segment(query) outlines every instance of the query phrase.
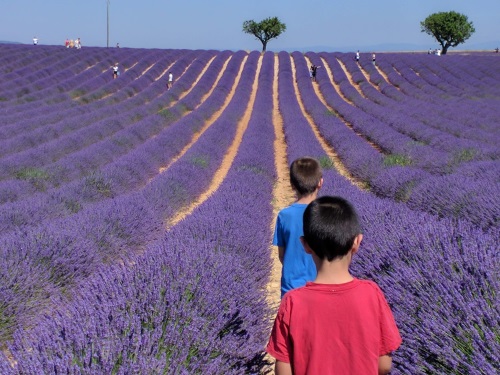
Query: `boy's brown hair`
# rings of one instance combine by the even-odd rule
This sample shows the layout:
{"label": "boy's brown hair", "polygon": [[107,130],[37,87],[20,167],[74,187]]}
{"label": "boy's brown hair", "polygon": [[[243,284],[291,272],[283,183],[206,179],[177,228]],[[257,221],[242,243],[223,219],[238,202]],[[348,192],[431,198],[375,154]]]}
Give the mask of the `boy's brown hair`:
{"label": "boy's brown hair", "polygon": [[313,193],[319,185],[322,178],[322,170],[320,164],[315,158],[309,157],[302,157],[293,161],[290,167],[290,183],[300,196],[308,195]]}

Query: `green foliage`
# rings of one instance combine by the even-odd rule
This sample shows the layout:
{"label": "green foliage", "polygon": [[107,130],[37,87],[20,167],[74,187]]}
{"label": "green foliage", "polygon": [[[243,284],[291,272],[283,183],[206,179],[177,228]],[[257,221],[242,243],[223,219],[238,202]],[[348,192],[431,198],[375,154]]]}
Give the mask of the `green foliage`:
{"label": "green foliage", "polygon": [[85,90],[79,89],[77,89],[70,92],[70,96],[72,99],[76,99],[86,94]]}
{"label": "green foliage", "polygon": [[41,169],[31,167],[27,167],[20,170],[15,173],[15,177],[18,179],[24,180],[41,179],[48,179],[49,176],[48,173]]}
{"label": "green foliage", "polygon": [[408,156],[404,155],[394,154],[390,154],[392,155],[386,155],[384,158],[384,165],[389,167],[398,165],[399,166],[407,166],[411,165],[411,160]]}
{"label": "green foliage", "polygon": [[26,167],[21,169],[15,173],[15,178],[17,179],[29,181],[37,190],[45,191],[46,187],[45,183],[50,177],[48,173],[42,169],[30,167]]}
{"label": "green foliage", "polygon": [[134,123],[135,122],[141,121],[144,117],[144,115],[139,113],[136,114],[131,117],[131,119]]}
{"label": "green foliage", "polygon": [[69,199],[64,201],[64,206],[68,211],[72,213],[76,213],[80,211],[82,209],[82,205],[76,200]]}
{"label": "green foliage", "polygon": [[105,180],[103,176],[98,173],[93,173],[85,178],[84,188],[82,193],[84,193],[90,196],[102,196],[108,198],[113,197],[112,187],[111,182]]}
{"label": "green foliage", "polygon": [[175,117],[173,113],[168,109],[165,108],[165,109],[160,110],[158,113],[159,115],[168,120],[170,120],[174,118]]}
{"label": "green foliage", "polygon": [[454,154],[454,158],[453,161],[457,164],[474,160],[475,157],[477,153],[478,152],[474,149],[464,149]]}
{"label": "green foliage", "polygon": [[449,47],[455,47],[459,44],[464,43],[475,31],[473,23],[468,21],[468,17],[462,14],[452,11],[448,12],[440,12],[432,14],[423,21],[421,23],[421,31],[433,36],[439,42],[442,47],[442,54],[446,54]]}
{"label": "green foliage", "polygon": [[204,156],[196,156],[191,159],[192,163],[196,166],[203,168],[205,168],[208,166],[209,160],[208,162],[209,157],[206,155]]}
{"label": "green foliage", "polygon": [[406,202],[410,199],[413,188],[417,185],[415,181],[408,181],[400,187],[396,193],[395,197],[397,201],[402,202]]}
{"label": "green foliage", "polygon": [[321,156],[323,157],[319,157],[318,160],[322,169],[325,170],[331,169],[335,169],[333,161],[327,156]]}
{"label": "green foliage", "polygon": [[251,165],[243,165],[237,168],[238,171],[249,171],[258,175],[262,174],[266,174],[266,171],[262,168],[257,166]]}
{"label": "green foliage", "polygon": [[[2,342],[8,338],[10,338],[10,332],[11,331],[6,328],[11,328],[12,324],[12,317],[7,314],[4,311],[4,307],[0,306],[0,340],[2,340]],[[8,333],[9,330],[9,335]]]}
{"label": "green foliage", "polygon": [[248,20],[243,23],[243,32],[249,34],[254,35],[257,39],[261,41],[263,47],[262,52],[266,51],[267,44],[270,39],[276,38],[286,30],[286,25],[280,21],[277,17],[270,17],[265,19],[258,23],[253,20]]}

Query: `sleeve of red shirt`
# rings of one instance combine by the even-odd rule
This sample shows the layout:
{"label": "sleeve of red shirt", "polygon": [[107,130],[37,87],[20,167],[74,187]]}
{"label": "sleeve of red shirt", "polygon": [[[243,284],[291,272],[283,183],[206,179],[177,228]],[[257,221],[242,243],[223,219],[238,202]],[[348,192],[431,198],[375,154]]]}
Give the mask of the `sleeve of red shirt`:
{"label": "sleeve of red shirt", "polygon": [[379,355],[381,356],[389,354],[397,349],[402,344],[402,340],[393,315],[391,310],[381,290],[378,287],[379,293],[380,317],[380,338],[381,338]]}
{"label": "sleeve of red shirt", "polygon": [[287,299],[285,295],[282,301],[275,320],[269,341],[265,351],[278,360],[287,363],[291,363],[290,356],[290,342],[291,344],[289,333],[289,316],[287,306]]}

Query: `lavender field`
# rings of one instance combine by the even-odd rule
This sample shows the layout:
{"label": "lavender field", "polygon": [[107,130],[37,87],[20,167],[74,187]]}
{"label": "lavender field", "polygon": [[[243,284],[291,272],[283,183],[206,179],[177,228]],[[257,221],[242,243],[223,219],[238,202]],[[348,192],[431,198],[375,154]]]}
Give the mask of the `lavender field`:
{"label": "lavender field", "polygon": [[[351,269],[355,277],[375,279],[387,296],[404,341],[394,356],[394,374],[491,374],[500,373],[500,246],[500,56],[486,53],[435,55],[402,53],[378,53],[376,67],[367,56],[357,64],[349,53],[266,53],[238,51],[81,48],[0,44],[0,300],[0,374],[260,374],[270,369],[264,354],[279,291],[268,291],[275,254],[270,247],[279,163],[277,147],[286,153],[287,163],[304,154],[319,158],[323,166],[325,184],[320,194],[341,195],[352,201],[362,216],[364,241]],[[308,65],[319,64],[318,83],[310,82]],[[111,68],[118,61],[122,74],[114,80]],[[167,91],[166,82],[170,70],[175,76],[173,87]],[[277,127],[284,135],[284,143],[275,142]]]}

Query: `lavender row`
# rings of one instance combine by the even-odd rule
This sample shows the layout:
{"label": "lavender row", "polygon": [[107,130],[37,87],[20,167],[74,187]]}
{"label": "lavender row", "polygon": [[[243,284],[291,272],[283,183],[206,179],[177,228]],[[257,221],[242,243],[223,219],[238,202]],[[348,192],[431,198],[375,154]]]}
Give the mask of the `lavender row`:
{"label": "lavender row", "polygon": [[[213,196],[193,213],[167,234],[164,240],[148,248],[144,255],[135,259],[133,267],[103,269],[80,288],[81,292],[69,306],[57,313],[55,318],[44,319],[32,334],[20,333],[10,350],[17,362],[17,370],[5,366],[6,373],[32,373],[35,369],[47,371],[80,372],[150,373],[155,372],[176,373],[233,374],[258,372],[262,357],[262,349],[267,338],[269,308],[262,293],[270,270],[268,259],[268,238],[261,233],[269,233],[271,188],[275,177],[273,159],[273,135],[271,122],[273,54],[266,54],[254,114],[232,167],[223,184]],[[36,349],[36,353],[26,356],[25,345]],[[46,340],[48,345],[35,344]],[[258,210],[252,208],[256,206],[266,208]]]}

